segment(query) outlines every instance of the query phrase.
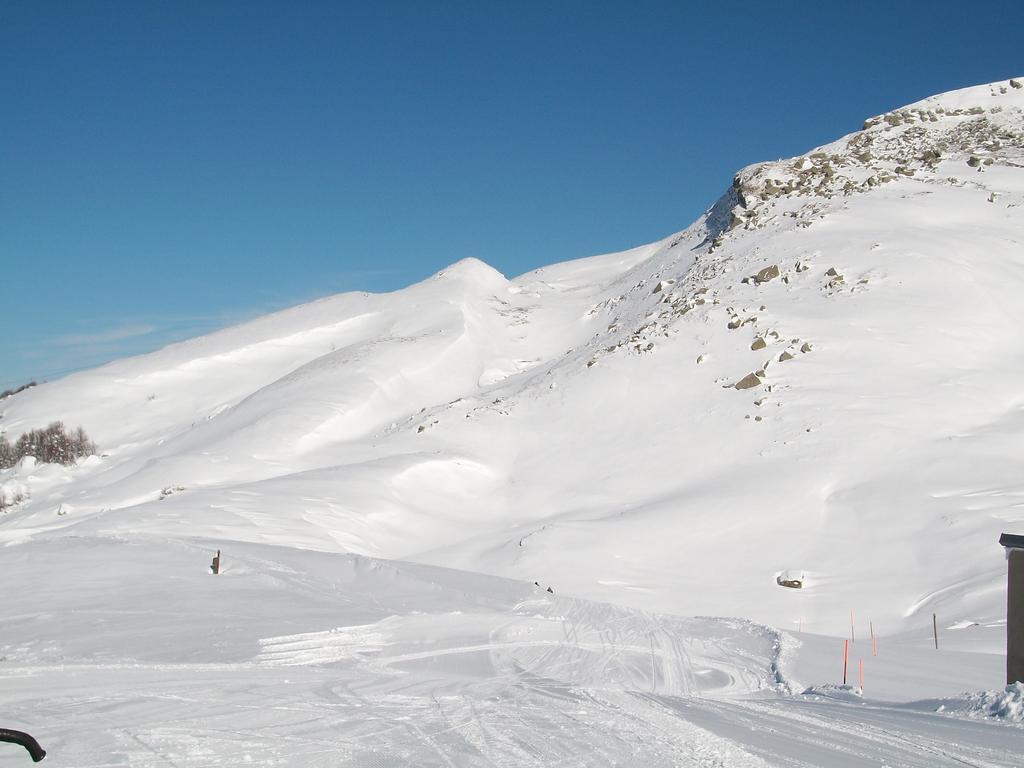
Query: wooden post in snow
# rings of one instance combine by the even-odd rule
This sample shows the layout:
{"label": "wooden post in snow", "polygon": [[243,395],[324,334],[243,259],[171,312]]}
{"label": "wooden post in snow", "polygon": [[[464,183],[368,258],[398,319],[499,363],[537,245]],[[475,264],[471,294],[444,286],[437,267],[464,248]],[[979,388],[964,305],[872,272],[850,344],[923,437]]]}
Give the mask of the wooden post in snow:
{"label": "wooden post in snow", "polygon": [[1024,682],[1024,536],[1003,533],[998,542],[1003,546],[1008,563],[1007,582],[1006,662],[1006,683]]}
{"label": "wooden post in snow", "polygon": [[933,629],[935,649],[938,650],[939,648],[939,644],[937,630],[937,618],[935,613],[933,613]]}
{"label": "wooden post in snow", "polygon": [[849,645],[850,641],[844,639],[843,660],[843,685],[847,685],[847,669],[848,665]]}
{"label": "wooden post in snow", "polygon": [[212,558],[211,569],[213,574],[218,575],[220,571],[220,563],[221,553],[218,549],[216,555]]}

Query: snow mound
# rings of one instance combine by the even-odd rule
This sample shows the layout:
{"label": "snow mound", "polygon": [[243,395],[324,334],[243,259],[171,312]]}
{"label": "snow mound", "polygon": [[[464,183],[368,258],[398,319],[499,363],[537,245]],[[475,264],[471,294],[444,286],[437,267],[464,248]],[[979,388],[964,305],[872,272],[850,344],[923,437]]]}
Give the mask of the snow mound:
{"label": "snow mound", "polygon": [[821,684],[808,687],[800,695],[807,697],[845,701],[861,701],[863,697],[861,689],[859,687],[847,684]]}
{"label": "snow mound", "polygon": [[968,699],[968,711],[982,716],[998,718],[1012,722],[1024,722],[1024,683],[1016,682],[1007,686],[1002,690],[987,691],[970,695]]}
{"label": "snow mound", "polygon": [[903,708],[924,712],[934,712],[949,716],[971,720],[990,720],[1013,724],[1024,723],[1024,683],[1016,682],[999,689],[968,693],[953,697],[921,700],[907,703]]}
{"label": "snow mound", "polygon": [[0,509],[10,507],[24,500],[29,497],[29,487],[19,480],[15,479],[11,479],[0,484]]}

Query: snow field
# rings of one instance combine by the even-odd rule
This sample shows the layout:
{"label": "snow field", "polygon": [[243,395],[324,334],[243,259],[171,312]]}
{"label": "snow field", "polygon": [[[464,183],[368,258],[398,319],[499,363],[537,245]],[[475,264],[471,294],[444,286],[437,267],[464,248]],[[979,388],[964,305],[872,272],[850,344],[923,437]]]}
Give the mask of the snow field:
{"label": "snow field", "polygon": [[[5,634],[0,656],[5,724],[30,730],[44,743],[55,766],[232,765],[609,765],[861,765],[866,760],[898,765],[1012,765],[1022,731],[987,718],[935,713],[936,708],[971,708],[971,699],[934,700],[908,706],[827,693],[834,669],[808,695],[793,697],[791,673],[811,674],[816,653],[835,639],[788,635],[742,620],[675,618],[550,594],[532,585],[431,567],[241,543],[223,551],[224,572],[214,577],[207,568],[213,544],[203,541],[58,537],[7,548],[0,582],[5,598]],[[959,679],[943,679],[923,663],[903,681],[901,691],[922,684],[934,694],[957,692]],[[18,765],[23,755],[0,749],[0,765]]]}

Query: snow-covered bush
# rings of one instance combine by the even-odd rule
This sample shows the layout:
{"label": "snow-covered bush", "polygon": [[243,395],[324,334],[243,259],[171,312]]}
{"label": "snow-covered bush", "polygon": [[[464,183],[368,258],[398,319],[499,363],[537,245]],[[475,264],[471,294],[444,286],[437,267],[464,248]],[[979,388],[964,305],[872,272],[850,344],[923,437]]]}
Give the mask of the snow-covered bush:
{"label": "snow-covered bush", "polygon": [[18,461],[14,454],[13,448],[4,435],[0,433],[0,469],[8,468],[12,466]]}
{"label": "snow-covered bush", "polygon": [[21,435],[13,445],[4,436],[0,434],[0,468],[8,468],[15,465],[22,457],[31,456],[44,463],[72,464],[80,457],[87,456],[96,452],[96,447],[80,426],[69,434],[61,421],[55,421],[44,429],[32,430]]}
{"label": "snow-covered bush", "polygon": [[33,387],[37,386],[37,382],[33,381],[13,389],[7,389],[0,393],[0,400],[2,400],[26,390]]}
{"label": "snow-covered bush", "polygon": [[4,510],[22,501],[28,497],[28,489],[24,484],[16,480],[10,480],[0,485],[0,510]]}

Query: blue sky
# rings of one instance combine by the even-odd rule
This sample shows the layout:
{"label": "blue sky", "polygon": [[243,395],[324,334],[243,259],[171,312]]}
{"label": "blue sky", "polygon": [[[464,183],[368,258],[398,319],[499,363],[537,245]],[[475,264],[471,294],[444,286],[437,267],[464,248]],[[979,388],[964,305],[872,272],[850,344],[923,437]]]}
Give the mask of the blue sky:
{"label": "blue sky", "polygon": [[834,3],[386,2],[367,4],[296,2],[3,2],[0,6],[0,388],[63,374],[314,298],[345,290],[392,290],[416,281],[461,258],[476,255],[511,277],[547,263],[632,247],[683,228],[717,198],[743,164],[795,154],[858,128],[864,118],[941,91],[1024,74],[1024,2],[990,2],[969,18],[962,3]]}

